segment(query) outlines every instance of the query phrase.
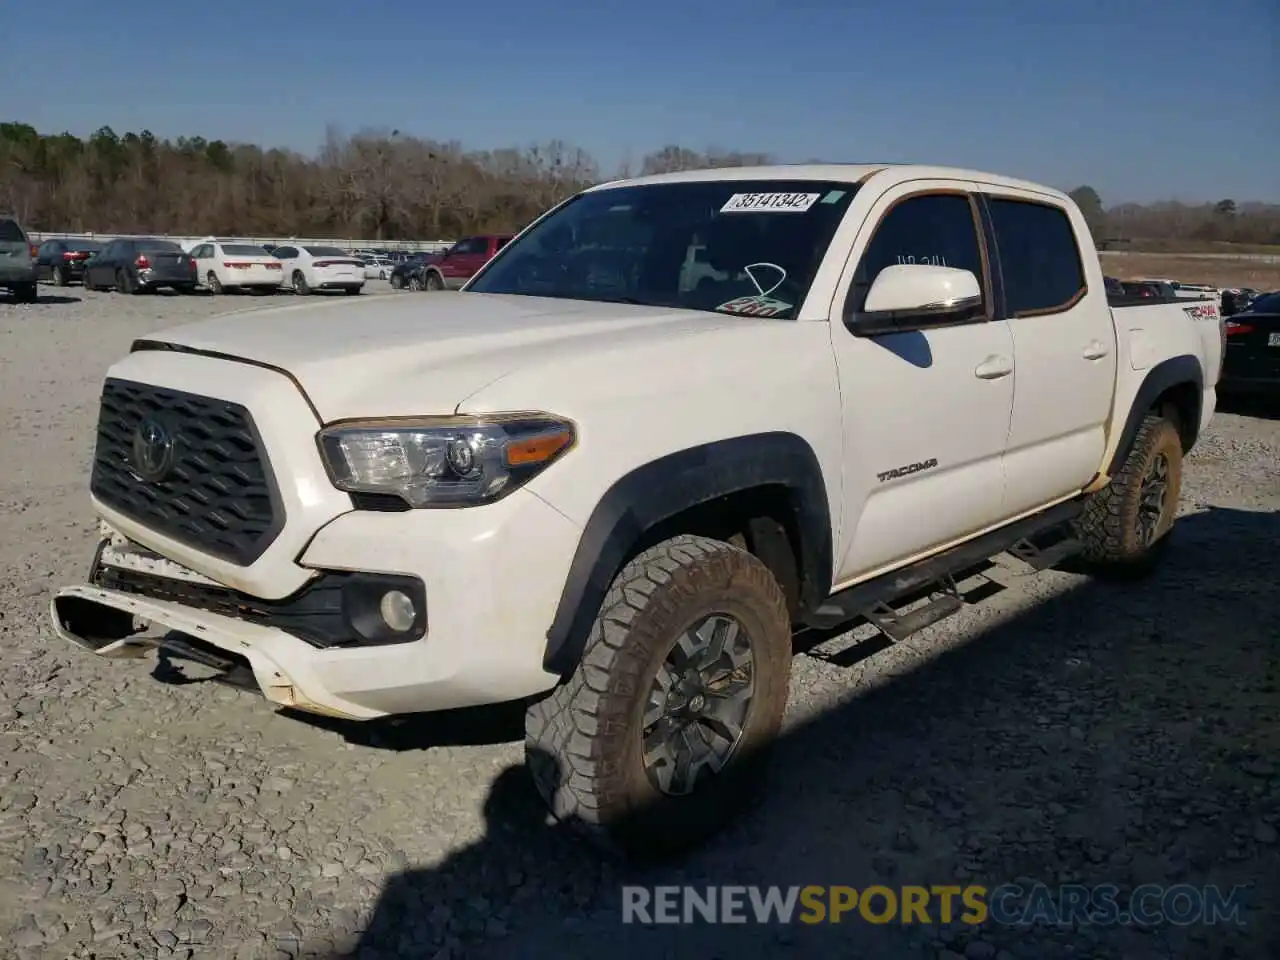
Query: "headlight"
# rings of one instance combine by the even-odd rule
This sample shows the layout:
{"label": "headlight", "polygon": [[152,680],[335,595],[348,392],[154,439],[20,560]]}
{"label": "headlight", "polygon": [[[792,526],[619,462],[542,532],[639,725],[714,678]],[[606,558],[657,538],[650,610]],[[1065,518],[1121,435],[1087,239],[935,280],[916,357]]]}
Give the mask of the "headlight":
{"label": "headlight", "polygon": [[382,421],[349,421],[323,429],[318,436],[321,454],[334,486],[346,492],[397,495],[413,507],[455,507],[494,502],[527,482],[569,450],[577,440],[573,423],[541,412],[488,415],[405,418]]}

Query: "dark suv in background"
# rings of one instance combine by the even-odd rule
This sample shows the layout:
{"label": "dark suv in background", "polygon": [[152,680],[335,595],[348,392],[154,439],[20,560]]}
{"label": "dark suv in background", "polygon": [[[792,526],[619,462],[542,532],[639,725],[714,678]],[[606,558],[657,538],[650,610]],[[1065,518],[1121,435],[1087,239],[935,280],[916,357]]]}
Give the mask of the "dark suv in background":
{"label": "dark suv in background", "polygon": [[50,281],[55,286],[64,286],[71,282],[82,280],[85,262],[102,249],[104,243],[86,238],[59,238],[47,240],[37,248],[35,265],[38,281]]}
{"label": "dark suv in background", "polygon": [[34,303],[37,299],[37,282],[30,241],[25,231],[15,217],[0,215],[0,288],[8,289],[19,303]]}

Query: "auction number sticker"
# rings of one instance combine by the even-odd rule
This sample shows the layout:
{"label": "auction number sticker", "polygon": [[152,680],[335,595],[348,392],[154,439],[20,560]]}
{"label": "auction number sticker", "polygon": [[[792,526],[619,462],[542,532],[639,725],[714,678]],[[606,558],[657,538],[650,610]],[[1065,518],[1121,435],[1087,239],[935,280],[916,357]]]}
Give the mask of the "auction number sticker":
{"label": "auction number sticker", "polygon": [[718,311],[740,315],[766,317],[772,317],[791,309],[793,304],[765,296],[752,295],[740,297],[717,306]]}
{"label": "auction number sticker", "polygon": [[820,193],[802,193],[774,192],[772,193],[735,193],[721,208],[720,213],[743,212],[776,212],[799,213],[806,212],[818,201]]}

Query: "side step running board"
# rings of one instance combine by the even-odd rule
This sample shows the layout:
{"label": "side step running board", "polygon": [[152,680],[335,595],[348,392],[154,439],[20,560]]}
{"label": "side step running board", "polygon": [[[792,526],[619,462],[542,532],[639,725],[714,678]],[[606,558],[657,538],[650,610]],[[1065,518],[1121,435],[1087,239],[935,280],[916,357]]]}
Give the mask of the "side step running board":
{"label": "side step running board", "polygon": [[[989,533],[930,558],[851,587],[833,595],[803,620],[805,626],[823,630],[860,620],[868,621],[894,642],[899,642],[916,632],[960,611],[968,602],[957,586],[955,576],[973,572],[999,553],[1008,552],[1037,570],[1046,569],[1081,550],[1081,544],[1069,535],[1066,525],[1078,515],[1084,504],[1079,499],[1059,505]],[[928,602],[914,610],[902,609],[927,597]]]}

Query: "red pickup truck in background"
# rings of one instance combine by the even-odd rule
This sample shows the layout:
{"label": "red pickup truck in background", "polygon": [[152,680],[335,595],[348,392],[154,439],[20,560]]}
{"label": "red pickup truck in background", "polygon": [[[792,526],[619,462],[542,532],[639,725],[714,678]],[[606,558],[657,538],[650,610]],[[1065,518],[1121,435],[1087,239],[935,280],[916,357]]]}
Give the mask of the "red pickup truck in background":
{"label": "red pickup truck in background", "polygon": [[410,290],[457,290],[468,280],[511,239],[511,235],[478,235],[461,239],[446,251],[426,257],[408,273],[407,284]]}

